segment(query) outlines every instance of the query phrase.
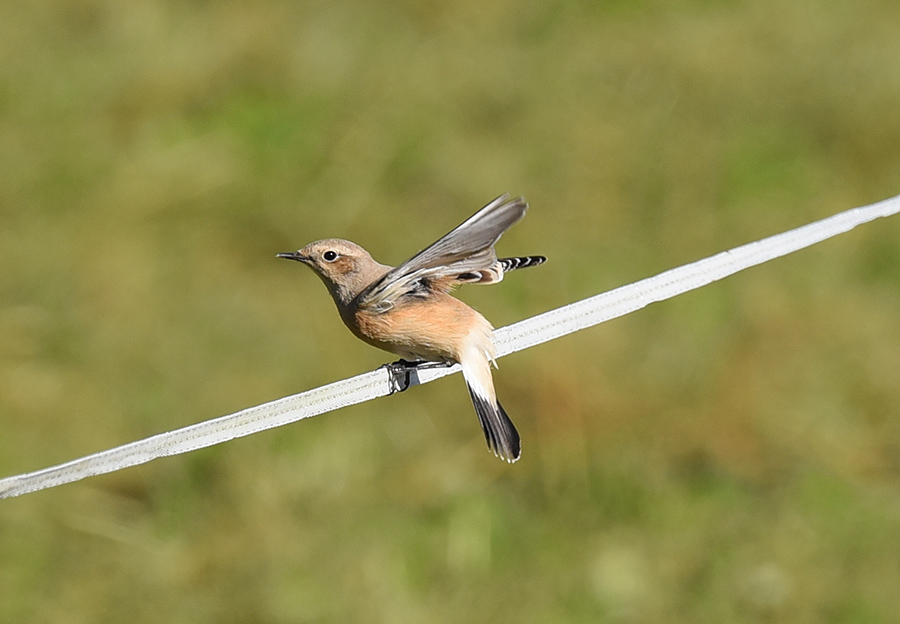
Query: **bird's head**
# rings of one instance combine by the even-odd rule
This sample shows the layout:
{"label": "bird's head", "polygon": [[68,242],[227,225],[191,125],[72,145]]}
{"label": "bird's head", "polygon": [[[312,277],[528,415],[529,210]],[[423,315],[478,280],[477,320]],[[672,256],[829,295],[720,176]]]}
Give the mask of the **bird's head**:
{"label": "bird's head", "polygon": [[326,285],[338,304],[347,304],[366,287],[389,270],[390,268],[375,261],[367,251],[358,245],[349,241],[340,239],[325,239],[308,244],[297,252],[279,253],[277,257],[298,261],[310,266]]}

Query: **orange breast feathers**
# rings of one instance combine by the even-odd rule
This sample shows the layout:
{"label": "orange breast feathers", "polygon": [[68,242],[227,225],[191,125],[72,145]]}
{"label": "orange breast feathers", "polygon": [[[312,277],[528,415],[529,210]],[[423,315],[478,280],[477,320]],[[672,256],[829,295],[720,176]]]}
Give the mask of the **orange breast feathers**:
{"label": "orange breast feathers", "polygon": [[425,299],[409,299],[403,300],[386,312],[379,314],[364,310],[356,310],[354,316],[357,327],[349,327],[359,337],[372,345],[407,358],[441,361],[445,360],[458,361],[465,342],[475,340],[485,352],[493,353],[492,326],[482,315],[456,298],[438,291]]}

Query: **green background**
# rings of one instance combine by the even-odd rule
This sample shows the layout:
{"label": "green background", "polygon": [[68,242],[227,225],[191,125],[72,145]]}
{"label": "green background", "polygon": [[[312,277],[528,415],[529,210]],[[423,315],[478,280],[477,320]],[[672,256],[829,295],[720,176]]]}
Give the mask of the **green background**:
{"label": "green background", "polygon": [[[891,1],[459,2],[45,0],[2,4],[0,28],[0,476],[33,470],[368,371],[391,358],[351,337],[313,273],[273,257],[328,235],[354,239],[384,263],[401,262],[502,192],[526,195],[532,210],[500,243],[501,254],[546,254],[551,261],[489,288],[465,287],[459,295],[499,326],[900,191],[900,3]],[[897,216],[615,321],[503,359],[495,376],[499,395],[523,436],[523,459],[511,467],[489,455],[459,376],[239,441],[0,503],[0,620],[7,622],[817,622],[896,622],[900,597],[900,220]]]}

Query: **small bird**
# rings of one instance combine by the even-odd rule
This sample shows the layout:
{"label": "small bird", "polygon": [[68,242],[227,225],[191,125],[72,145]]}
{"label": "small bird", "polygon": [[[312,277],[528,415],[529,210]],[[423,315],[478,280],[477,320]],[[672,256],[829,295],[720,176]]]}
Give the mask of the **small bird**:
{"label": "small bird", "polygon": [[[501,281],[507,271],[543,264],[547,259],[542,256],[498,258],[493,247],[503,233],[525,215],[528,205],[523,199],[501,195],[447,234],[397,267],[381,264],[359,245],[343,239],[324,239],[309,244],[296,252],[278,253],[278,257],[302,262],[314,270],[327,287],[346,326],[359,338],[372,345],[400,356],[401,360],[388,366],[394,376],[395,389],[403,390],[408,384],[410,370],[431,366],[447,366],[459,363],[489,448],[495,455],[511,463],[520,458],[520,439],[517,430],[496,398],[490,366],[496,366],[491,324],[479,313],[448,293],[461,284],[491,284]],[[396,381],[396,375],[407,370],[406,386]]]}

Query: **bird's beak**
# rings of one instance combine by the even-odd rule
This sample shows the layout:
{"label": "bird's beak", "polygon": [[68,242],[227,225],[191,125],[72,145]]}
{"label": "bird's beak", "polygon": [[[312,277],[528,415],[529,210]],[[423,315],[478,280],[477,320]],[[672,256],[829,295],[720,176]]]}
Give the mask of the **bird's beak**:
{"label": "bird's beak", "polygon": [[309,261],[309,257],[304,255],[298,251],[296,252],[288,252],[280,253],[276,254],[276,257],[281,258],[303,262],[305,263]]}

